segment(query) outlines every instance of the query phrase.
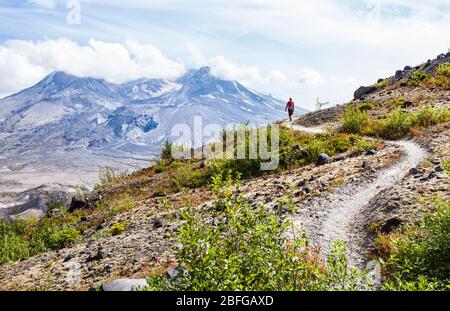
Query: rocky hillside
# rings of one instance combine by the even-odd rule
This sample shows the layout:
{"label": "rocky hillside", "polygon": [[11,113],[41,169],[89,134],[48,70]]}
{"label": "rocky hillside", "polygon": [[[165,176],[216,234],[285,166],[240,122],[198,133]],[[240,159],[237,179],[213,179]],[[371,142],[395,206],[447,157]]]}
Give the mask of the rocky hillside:
{"label": "rocky hillside", "polygon": [[[180,247],[191,250],[183,237],[188,211],[202,211],[203,223],[212,227],[220,226],[221,217],[216,218],[210,208],[217,208],[218,195],[211,177],[230,173],[241,173],[242,185],[232,190],[234,196],[241,197],[255,210],[258,206],[288,217],[292,222],[288,233],[304,233],[308,238],[306,255],[299,258],[309,265],[325,265],[324,272],[328,269],[322,256],[333,251],[333,241],[347,240],[346,253],[350,266],[369,269],[374,276],[376,287],[405,289],[405,282],[412,289],[441,289],[448,285],[448,234],[445,230],[449,218],[447,209],[440,210],[434,202],[443,207],[450,199],[450,178],[449,173],[450,151],[450,52],[416,67],[407,67],[386,79],[381,79],[372,86],[361,88],[355,92],[355,99],[349,103],[298,117],[292,124],[282,123],[280,168],[275,172],[263,173],[253,169],[254,162],[231,160],[217,163],[208,161],[176,161],[165,157],[156,165],[127,176],[116,176],[111,172],[93,193],[78,195],[67,209],[57,204],[50,209],[48,217],[31,228],[50,228],[54,234],[47,240],[42,238],[46,247],[37,250],[24,242],[16,243],[27,251],[3,252],[0,265],[0,289],[13,290],[37,289],[74,290],[131,288],[131,284],[146,285],[145,277],[162,275],[169,282],[180,279],[180,273],[196,274],[181,260]],[[425,214],[443,224],[438,234],[427,235],[428,222],[421,228],[422,236],[413,228],[404,224],[415,224]],[[401,254],[401,247],[412,235],[417,246],[432,240],[435,249],[428,254],[424,245],[419,257],[410,246]],[[17,227],[1,229],[0,234],[22,240],[30,237],[30,232]],[[402,257],[418,263],[409,268],[410,278],[403,271]],[[213,256],[209,247],[203,258],[207,262]],[[373,259],[383,258],[381,269]],[[416,270],[421,271],[420,277],[414,274]],[[422,284],[416,284],[418,277]]]}

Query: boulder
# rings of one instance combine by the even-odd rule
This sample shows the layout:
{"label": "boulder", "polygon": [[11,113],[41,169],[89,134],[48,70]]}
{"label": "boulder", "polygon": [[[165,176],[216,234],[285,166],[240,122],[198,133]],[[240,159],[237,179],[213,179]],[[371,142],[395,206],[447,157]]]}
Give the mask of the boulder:
{"label": "boulder", "polygon": [[421,173],[419,169],[415,167],[413,168],[411,168],[409,172],[411,176],[412,175],[415,176],[420,174]]}
{"label": "boulder", "polygon": [[374,155],[378,152],[373,148],[370,149],[366,151],[366,155]]}
{"label": "boulder", "polygon": [[354,94],[354,99],[361,99],[363,96],[373,92],[376,91],[376,87],[374,86],[362,86],[356,90]]}
{"label": "boulder", "polygon": [[153,225],[154,229],[158,229],[162,227],[163,225],[162,221],[158,219],[156,219],[153,221]]}
{"label": "boulder", "polygon": [[402,108],[408,108],[412,106],[413,105],[412,101],[408,100],[405,100],[403,104]]}
{"label": "boulder", "polygon": [[111,292],[126,291],[138,291],[138,290],[147,288],[148,286],[146,279],[118,279],[108,283],[102,284],[102,290],[105,291]]}
{"label": "boulder", "polygon": [[401,70],[397,70],[395,73],[394,79],[395,78],[397,80],[401,79],[403,75],[403,71]]}
{"label": "boulder", "polygon": [[375,171],[372,168],[371,164],[366,161],[363,161],[362,168],[363,172],[371,171]]}
{"label": "boulder", "polygon": [[346,159],[346,155],[344,154],[337,154],[339,155],[335,155],[333,158],[333,161],[338,162],[338,161],[342,161]]}
{"label": "boulder", "polygon": [[200,162],[200,168],[205,168],[208,164],[208,160],[204,159]]}
{"label": "boulder", "polygon": [[105,253],[102,249],[98,249],[97,253],[94,254],[89,256],[86,260],[86,263],[95,261],[99,261],[104,259],[106,258],[106,254]]}
{"label": "boulder", "polygon": [[384,222],[380,228],[381,233],[387,234],[390,233],[400,226],[402,224],[402,220],[401,220],[397,218],[392,218]]}
{"label": "boulder", "polygon": [[442,166],[439,165],[434,168],[435,172],[443,172],[444,170]]}
{"label": "boulder", "polygon": [[74,198],[73,197],[68,210],[71,214],[72,213],[77,210],[81,210],[87,208],[87,204],[85,201]]}
{"label": "boulder", "polygon": [[297,187],[301,187],[305,186],[306,182],[305,179],[301,179],[297,184]]}
{"label": "boulder", "polygon": [[322,166],[320,165],[324,165],[330,162],[331,162],[331,160],[330,156],[324,153],[320,154],[317,161],[317,165]]}
{"label": "boulder", "polygon": [[189,274],[189,272],[184,268],[179,266],[175,268],[171,268],[166,271],[166,277],[171,280],[177,282],[179,282],[180,278]]}

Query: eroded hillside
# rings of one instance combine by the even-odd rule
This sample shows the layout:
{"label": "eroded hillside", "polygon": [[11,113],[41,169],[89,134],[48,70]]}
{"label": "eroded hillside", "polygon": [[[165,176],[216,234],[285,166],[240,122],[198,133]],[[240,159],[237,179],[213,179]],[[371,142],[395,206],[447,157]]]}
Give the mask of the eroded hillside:
{"label": "eroded hillside", "polygon": [[[187,215],[199,210],[205,226],[222,228],[228,207],[241,204],[260,213],[265,210],[276,215],[293,222],[286,230],[287,253],[291,254],[290,233],[308,236],[308,243],[297,250],[303,255],[288,258],[302,261],[300,267],[309,273],[296,275],[295,286],[277,289],[330,289],[336,286],[323,255],[333,252],[333,241],[344,239],[347,243],[346,253],[351,267],[364,268],[372,258],[382,258],[389,266],[382,266],[381,275],[389,286],[402,288],[396,273],[402,269],[404,261],[391,261],[392,254],[401,259],[406,253],[399,254],[403,237],[414,237],[419,246],[421,236],[428,237],[429,232],[404,231],[404,223],[416,223],[422,216],[438,210],[440,227],[440,238],[448,241],[448,203],[450,199],[449,163],[450,159],[450,52],[417,67],[407,67],[388,79],[380,80],[373,86],[359,89],[350,103],[308,114],[298,118],[291,124],[281,123],[280,167],[276,172],[264,173],[258,170],[258,160],[174,161],[166,152],[158,164],[126,177],[105,171],[102,182],[93,193],[79,195],[68,210],[56,204],[51,209],[47,218],[39,221],[2,226],[2,250],[0,265],[0,289],[12,290],[21,289],[87,290],[115,279],[128,278],[139,279],[162,274],[168,283],[150,281],[153,289],[175,289],[172,281],[180,283],[187,289],[199,289],[196,279],[228,281],[227,276],[207,276],[192,259],[188,265],[189,254],[179,252],[182,247],[212,266],[224,267],[221,256],[227,256],[227,268],[233,263],[237,280],[227,283],[218,282],[217,289],[275,289],[262,266],[255,264],[256,260],[243,263],[234,257],[252,258],[253,250],[261,251],[260,245],[252,239],[252,234],[261,234],[245,227],[239,236],[249,244],[248,249],[236,247],[237,252],[215,253],[210,250],[215,247],[208,236],[202,237],[209,243],[190,245],[185,239],[190,221],[196,222]],[[421,285],[414,284],[414,271],[422,269],[419,262],[413,268],[409,279],[400,279],[413,289],[441,289],[450,283],[443,276],[449,270],[448,246],[439,239],[432,258],[426,245],[421,249],[429,274],[420,275]],[[250,276],[254,272],[267,282],[267,287],[255,280],[252,288],[236,270]],[[233,180],[239,174],[243,183],[238,187],[223,182],[218,184],[217,177]],[[277,270],[282,281],[285,276],[280,270],[290,271],[291,265]],[[190,274],[189,278],[180,280],[180,272]],[[229,193],[218,189],[218,185],[231,189]],[[228,231],[219,231],[226,242]],[[435,268],[429,261],[437,262],[442,268]],[[243,219],[257,221],[244,213]],[[194,235],[192,241],[204,241]],[[224,211],[217,209],[225,203]],[[324,287],[314,287],[318,282]],[[262,242],[266,236],[258,236]]]}

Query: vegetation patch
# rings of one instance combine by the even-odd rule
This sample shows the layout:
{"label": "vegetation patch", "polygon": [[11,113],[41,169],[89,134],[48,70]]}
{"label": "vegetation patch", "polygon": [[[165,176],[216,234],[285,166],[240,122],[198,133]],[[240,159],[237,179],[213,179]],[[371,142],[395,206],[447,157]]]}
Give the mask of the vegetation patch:
{"label": "vegetation patch", "polygon": [[[363,273],[353,268],[349,268],[345,254],[345,243],[341,242],[336,243],[334,249],[328,256],[326,261],[322,260],[318,250],[308,246],[308,241],[300,236],[292,239],[286,236],[285,231],[292,226],[288,216],[279,211],[269,210],[263,206],[252,206],[246,198],[236,193],[233,180],[230,171],[226,180],[220,175],[214,176],[211,186],[215,195],[215,203],[211,207],[200,210],[193,208],[180,213],[185,222],[178,229],[178,240],[181,245],[177,252],[177,259],[182,271],[177,277],[167,278],[165,274],[148,277],[149,290],[190,290],[194,291],[211,290],[292,290],[352,290],[368,288],[368,284]],[[288,198],[280,202],[288,212],[295,208]]]}
{"label": "vegetation patch", "polygon": [[375,247],[382,261],[382,269],[385,280],[384,289],[389,290],[450,290],[450,245],[449,241],[450,231],[450,202],[439,199],[435,199],[430,207],[430,211],[424,215],[416,222],[404,225],[399,231],[386,235],[379,236],[375,241]]}
{"label": "vegetation patch", "polygon": [[414,112],[406,112],[399,108],[387,114],[384,118],[374,119],[370,117],[366,111],[362,111],[354,108],[348,108],[342,118],[342,132],[379,137],[387,139],[399,139],[411,133],[416,134],[420,129],[436,125],[450,120],[450,111],[447,109],[436,109],[427,105]]}
{"label": "vegetation patch", "polygon": [[79,220],[79,216],[73,215],[69,215],[63,211],[63,216],[54,216],[37,221],[29,220],[23,220],[12,222],[0,222],[0,263],[6,263],[24,259],[31,257],[43,252],[51,250],[57,250],[71,245],[77,241],[81,235],[80,228],[75,224]]}
{"label": "vegetation patch", "polygon": [[114,224],[111,226],[111,235],[114,236],[122,234],[126,229],[125,224],[123,222],[119,222]]}

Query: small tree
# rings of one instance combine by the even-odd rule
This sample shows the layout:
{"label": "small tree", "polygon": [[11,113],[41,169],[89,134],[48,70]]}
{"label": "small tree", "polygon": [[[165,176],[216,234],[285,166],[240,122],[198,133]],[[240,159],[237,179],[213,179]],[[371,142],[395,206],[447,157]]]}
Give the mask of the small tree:
{"label": "small tree", "polygon": [[172,153],[172,149],[173,143],[169,141],[166,141],[163,146],[161,153],[161,159],[164,160],[172,161],[173,160]]}

